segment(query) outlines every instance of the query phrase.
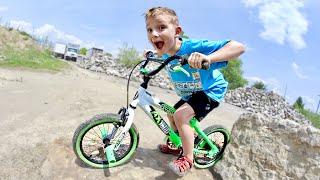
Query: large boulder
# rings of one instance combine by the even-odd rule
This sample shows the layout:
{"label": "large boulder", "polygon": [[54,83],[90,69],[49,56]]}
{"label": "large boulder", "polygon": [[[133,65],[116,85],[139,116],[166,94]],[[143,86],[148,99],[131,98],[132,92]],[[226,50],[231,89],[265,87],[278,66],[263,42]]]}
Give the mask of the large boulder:
{"label": "large boulder", "polygon": [[226,149],[224,159],[216,165],[214,169],[217,175],[225,179],[308,179],[312,180],[319,179],[320,175],[320,130],[308,125],[303,125],[290,120],[267,117],[261,114],[246,113],[242,115],[234,125],[232,131],[232,141]]}

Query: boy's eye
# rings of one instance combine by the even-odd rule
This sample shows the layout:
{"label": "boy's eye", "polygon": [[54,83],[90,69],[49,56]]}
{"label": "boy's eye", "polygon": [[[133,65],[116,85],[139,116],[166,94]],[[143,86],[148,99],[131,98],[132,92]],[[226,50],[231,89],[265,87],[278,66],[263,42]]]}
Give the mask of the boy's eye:
{"label": "boy's eye", "polygon": [[147,28],[147,32],[150,33],[152,32],[152,29],[151,28]]}
{"label": "boy's eye", "polygon": [[163,25],[159,26],[160,31],[161,30],[163,30],[167,27],[164,25]]}

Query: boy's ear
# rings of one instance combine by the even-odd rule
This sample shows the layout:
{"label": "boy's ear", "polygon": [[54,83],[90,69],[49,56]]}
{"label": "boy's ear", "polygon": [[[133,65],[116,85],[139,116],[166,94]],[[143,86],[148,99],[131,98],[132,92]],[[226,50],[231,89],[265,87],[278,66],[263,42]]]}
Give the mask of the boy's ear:
{"label": "boy's ear", "polygon": [[182,31],[182,30],[181,26],[177,26],[176,29],[176,34],[175,32],[176,37],[180,36]]}

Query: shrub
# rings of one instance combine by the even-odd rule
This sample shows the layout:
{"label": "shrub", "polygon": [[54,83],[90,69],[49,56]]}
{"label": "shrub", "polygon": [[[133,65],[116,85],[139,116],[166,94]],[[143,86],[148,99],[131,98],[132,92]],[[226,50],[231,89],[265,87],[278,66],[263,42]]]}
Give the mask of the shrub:
{"label": "shrub", "polygon": [[139,52],[133,47],[128,47],[128,44],[125,43],[120,49],[119,47],[119,52],[118,57],[120,61],[120,63],[127,67],[132,67],[138,63],[142,58],[139,54]]}
{"label": "shrub", "polygon": [[230,90],[235,89],[239,87],[244,87],[248,82],[243,76],[242,66],[242,62],[240,59],[236,59],[228,62],[228,66],[227,67],[222,69],[221,71],[223,74],[225,78],[229,83],[229,88]]}
{"label": "shrub", "polygon": [[259,82],[256,82],[251,86],[257,89],[259,89],[265,91],[267,89],[265,84],[261,81],[257,81]]}

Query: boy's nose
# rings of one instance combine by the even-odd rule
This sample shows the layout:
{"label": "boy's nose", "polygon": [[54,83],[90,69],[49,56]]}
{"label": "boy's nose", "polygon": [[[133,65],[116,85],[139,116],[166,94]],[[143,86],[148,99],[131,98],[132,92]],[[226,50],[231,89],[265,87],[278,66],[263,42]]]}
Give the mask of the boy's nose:
{"label": "boy's nose", "polygon": [[152,31],[152,36],[154,37],[158,37],[159,35],[158,31]]}

